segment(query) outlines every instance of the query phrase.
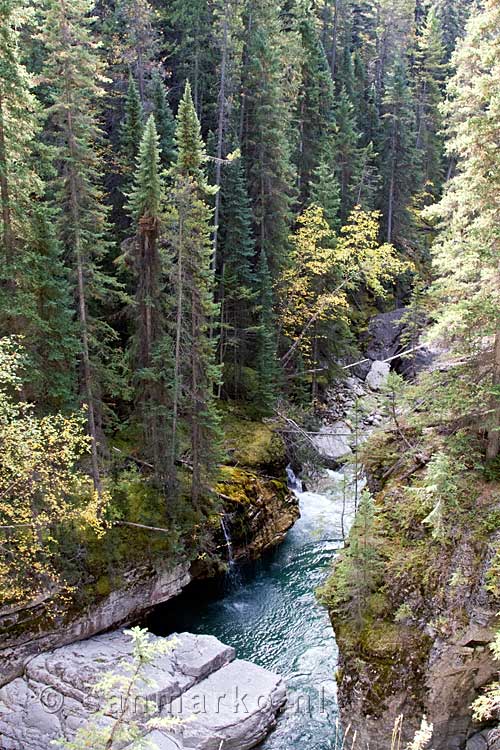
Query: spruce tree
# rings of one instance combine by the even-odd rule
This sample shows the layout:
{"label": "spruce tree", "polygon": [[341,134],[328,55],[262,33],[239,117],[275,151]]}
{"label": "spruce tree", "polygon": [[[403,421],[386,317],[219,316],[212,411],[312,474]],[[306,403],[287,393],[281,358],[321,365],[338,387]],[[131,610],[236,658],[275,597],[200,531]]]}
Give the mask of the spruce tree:
{"label": "spruce tree", "polygon": [[335,111],[336,132],[333,144],[335,156],[336,171],[340,189],[340,213],[342,221],[346,219],[355,202],[356,190],[360,176],[362,160],[362,151],[359,145],[360,135],[357,129],[356,117],[353,106],[346,89],[342,88],[340,95],[336,104]]}
{"label": "spruce tree", "polygon": [[214,385],[219,381],[220,373],[215,361],[217,337],[211,334],[211,328],[219,310],[213,301],[214,283],[211,236],[212,224],[212,212],[206,201],[212,190],[208,187],[204,170],[206,155],[189,83],[186,83],[184,94],[179,107],[176,130],[177,159],[173,169],[175,180],[173,195],[174,214],[171,220],[170,241],[176,259],[174,273],[176,308],[173,397],[172,459],[178,447],[179,418],[185,419],[189,428],[192,469],[191,497],[194,507],[201,510],[201,499],[207,496],[218,462],[218,415],[214,398]]}
{"label": "spruce tree", "polygon": [[412,224],[409,208],[412,196],[418,185],[419,165],[416,149],[415,119],[412,95],[409,86],[406,63],[400,57],[394,67],[385,92],[383,117],[385,124],[383,148],[381,155],[383,166],[383,208],[386,225],[386,240],[398,244],[404,244],[406,235]]}
{"label": "spruce tree", "polygon": [[225,385],[230,388],[232,395],[237,397],[241,388],[241,369],[248,358],[249,332],[252,322],[252,310],[255,305],[256,289],[256,281],[253,266],[255,247],[251,226],[252,220],[250,204],[246,187],[243,164],[239,161],[226,166],[223,175],[221,190],[220,247],[220,256],[222,261],[218,269],[220,284],[219,295],[223,325],[221,332],[221,358],[225,364]]}
{"label": "spruce tree", "polygon": [[257,270],[257,280],[259,296],[256,362],[256,370],[257,376],[255,404],[259,413],[264,416],[271,414],[277,398],[278,388],[278,372],[277,347],[273,306],[272,280],[265,252],[261,250]]}
{"label": "spruce tree", "polygon": [[[148,0],[117,0],[115,7],[115,28],[113,56],[119,58],[121,66],[125,66],[134,73],[134,80],[137,81],[138,92],[141,104],[144,108],[148,100],[148,85],[154,65],[154,60],[159,48],[158,34],[154,24],[154,8]],[[116,45],[116,37],[119,41]]]}
{"label": "spruce tree", "polygon": [[123,164],[123,168],[127,182],[129,182],[134,172],[141,142],[143,130],[144,113],[139,94],[138,88],[131,73],[130,72],[129,78],[127,94],[125,102],[125,108],[124,117],[121,128],[121,136],[120,141]]}
{"label": "spruce tree", "polygon": [[331,148],[325,149],[318,166],[313,173],[313,178],[311,186],[311,202],[322,208],[326,220],[332,231],[336,231],[340,226],[340,189],[338,180],[335,170],[335,166],[333,157],[334,153],[333,145],[332,143]]}
{"label": "spruce tree", "polygon": [[307,198],[309,194],[309,185],[313,172],[319,165],[326,142],[333,132],[334,118],[334,97],[333,86],[326,56],[310,13],[306,13],[299,24],[303,57],[301,76],[301,89],[297,106],[297,117],[299,125],[298,170],[298,184],[302,196]]}
{"label": "spruce tree", "polygon": [[159,140],[160,152],[162,164],[166,168],[170,167],[174,161],[175,157],[175,147],[174,143],[175,127],[175,120],[172,111],[168,102],[164,83],[158,70],[154,69],[152,79],[152,101],[153,109]]}
{"label": "spruce tree", "polygon": [[444,145],[441,133],[442,125],[440,110],[443,99],[443,83],[445,75],[445,49],[442,38],[440,22],[432,5],[426,16],[424,25],[417,39],[415,55],[415,82],[417,106],[416,129],[416,146],[421,162],[421,178],[426,189],[434,195],[439,194],[443,179],[443,159]]}
{"label": "spruce tree", "polygon": [[98,445],[102,437],[100,433],[101,409],[100,398],[101,386],[99,377],[104,348],[112,333],[111,327],[99,316],[97,301],[109,296],[113,283],[103,274],[101,264],[108,248],[106,236],[108,231],[105,207],[101,190],[101,162],[98,147],[102,137],[97,118],[97,103],[102,97],[103,91],[99,83],[103,76],[102,64],[93,40],[93,28],[92,3],[87,0],[76,0],[70,4],[49,0],[44,13],[44,39],[47,51],[44,74],[50,82],[50,104],[47,110],[47,126],[56,156],[58,171],[55,181],[55,199],[60,210],[59,235],[71,266],[80,336],[81,386],[82,398],[87,408],[88,428],[91,439],[92,473],[96,489],[100,492],[101,486]]}
{"label": "spruce tree", "polygon": [[0,281],[0,335],[22,333],[24,346],[30,358],[29,381],[26,385],[26,396],[39,400],[41,409],[66,408],[73,404],[75,380],[75,355],[76,332],[72,323],[66,271],[58,244],[50,228],[53,217],[44,199],[45,187],[37,172],[48,172],[48,158],[37,142],[40,136],[39,105],[32,91],[32,81],[20,59],[22,22],[26,21],[24,3],[13,1],[2,4],[2,31],[0,35],[0,200],[1,204]]}
{"label": "spruce tree", "polygon": [[278,6],[263,0],[251,0],[249,12],[252,22],[248,24],[243,73],[243,83],[244,99],[242,117],[243,128],[242,149],[247,169],[248,185],[253,214],[254,232],[259,255],[263,249],[272,275],[276,277],[286,257],[290,217],[291,187],[295,181],[290,158],[290,109],[284,95],[284,74],[280,51],[282,33]]}
{"label": "spruce tree", "polygon": [[149,116],[141,142],[133,188],[129,198],[128,208],[135,227],[135,236],[128,252],[128,259],[132,266],[136,279],[135,303],[133,313],[135,322],[133,339],[131,343],[137,404],[143,433],[143,445],[146,456],[152,460],[157,477],[164,483],[168,466],[170,439],[170,408],[169,391],[172,375],[172,345],[166,329],[166,316],[168,312],[168,280],[159,246],[162,231],[165,191],[161,174],[159,137],[157,133],[153,115]]}
{"label": "spruce tree", "polygon": [[[438,302],[434,335],[441,337],[466,364],[460,371],[461,396],[459,401],[448,398],[452,415],[461,422],[464,418],[464,410],[474,414],[478,431],[486,431],[486,458],[493,461],[500,453],[500,302],[498,198],[500,191],[500,177],[498,153],[500,106],[498,94],[500,83],[500,49],[498,43],[498,29],[500,25],[500,7],[496,0],[486,0],[484,10],[471,18],[464,41],[458,44],[452,62],[457,70],[448,85],[448,97],[444,112],[447,125],[448,153],[458,157],[457,173],[448,183],[442,200],[430,214],[439,217],[441,232],[434,249],[434,266],[438,277],[434,285],[434,298]],[[453,380],[448,380],[447,388],[451,389]]]}

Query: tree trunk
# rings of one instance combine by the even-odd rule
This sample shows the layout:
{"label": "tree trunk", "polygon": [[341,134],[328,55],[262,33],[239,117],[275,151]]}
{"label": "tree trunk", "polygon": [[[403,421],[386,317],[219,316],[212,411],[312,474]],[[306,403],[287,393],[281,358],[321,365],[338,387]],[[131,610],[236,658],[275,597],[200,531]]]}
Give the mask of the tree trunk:
{"label": "tree trunk", "polygon": [[[486,454],[487,460],[493,460],[499,455],[500,449],[500,396],[494,394],[493,399],[493,413],[491,417],[491,426],[488,433],[488,440]],[[496,332],[495,338],[492,385],[497,388],[500,388],[500,324]]]}
{"label": "tree trunk", "polygon": [[[87,417],[89,433],[91,440],[91,463],[94,486],[100,497],[102,489],[99,465],[97,442],[96,411],[93,390],[93,379],[90,352],[85,280],[85,260],[83,252],[81,234],[81,220],[79,202],[77,178],[75,167],[78,157],[73,125],[71,88],[66,76],[66,82],[65,95],[67,108],[65,125],[67,141],[71,159],[68,178],[70,210],[74,230],[73,234],[74,254],[76,264],[77,280],[78,313],[80,324],[84,390],[88,413]],[[67,28],[63,25],[61,31],[69,46],[70,41],[67,37]]]}
{"label": "tree trunk", "polygon": [[333,24],[332,39],[331,56],[330,65],[332,81],[333,79],[335,82],[335,72],[337,55],[338,37],[338,24],[339,20],[340,0],[334,0],[334,9]]}
{"label": "tree trunk", "polygon": [[216,164],[215,177],[215,184],[218,189],[215,197],[214,220],[213,245],[212,268],[215,272],[217,260],[218,229],[220,210],[220,191],[223,147],[224,141],[224,126],[226,102],[226,96],[225,92],[226,86],[227,52],[228,44],[228,13],[229,11],[227,1],[224,5],[223,35],[221,64],[220,85],[218,99],[218,119]]}
{"label": "tree trunk", "polygon": [[0,197],[2,209],[2,237],[5,254],[5,259],[8,265],[12,262],[14,253],[13,242],[13,236],[11,218],[10,195],[9,188],[4,125],[4,112],[2,95],[0,91]]}
{"label": "tree trunk", "polygon": [[177,260],[176,321],[175,353],[174,370],[174,380],[172,414],[172,430],[171,453],[170,471],[172,475],[175,470],[175,466],[177,446],[177,432],[179,408],[180,388],[180,369],[181,347],[182,310],[183,306],[183,231],[184,229],[182,207],[179,212],[179,238]]}

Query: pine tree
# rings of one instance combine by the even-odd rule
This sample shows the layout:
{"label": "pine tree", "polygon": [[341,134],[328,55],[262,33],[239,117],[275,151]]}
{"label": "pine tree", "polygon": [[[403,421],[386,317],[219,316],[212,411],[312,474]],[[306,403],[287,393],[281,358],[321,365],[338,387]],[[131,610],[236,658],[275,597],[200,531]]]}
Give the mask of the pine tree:
{"label": "pine tree", "polygon": [[125,173],[127,181],[129,181],[134,171],[138,155],[142,137],[143,129],[144,113],[139,94],[138,88],[131,73],[130,72],[129,78],[124,117],[121,128],[121,149],[123,161],[123,169]]}
{"label": "pine tree", "polygon": [[405,237],[411,225],[409,207],[412,195],[418,184],[418,161],[416,151],[415,120],[412,95],[409,87],[405,62],[400,58],[395,65],[384,96],[384,109],[385,135],[382,154],[383,172],[383,207],[387,230],[386,234],[387,242],[404,243]]}
{"label": "pine tree", "polygon": [[47,120],[56,155],[59,170],[55,184],[55,198],[60,210],[59,234],[72,267],[77,313],[80,329],[81,389],[88,416],[88,427],[92,445],[92,473],[96,489],[101,492],[101,483],[98,450],[100,423],[100,387],[98,372],[103,355],[103,349],[112,332],[108,324],[93,314],[97,300],[109,295],[112,283],[102,272],[100,264],[107,250],[106,234],[107,230],[106,212],[100,187],[100,156],[97,150],[101,135],[97,120],[96,105],[104,93],[98,82],[102,77],[102,65],[93,42],[92,31],[94,20],[91,14],[93,5],[89,0],[76,0],[69,5],[58,0],[49,0],[44,15],[44,37],[47,53],[44,73],[50,84],[50,105],[47,110]]}
{"label": "pine tree", "polygon": [[251,226],[252,219],[243,166],[241,160],[225,167],[221,188],[220,255],[222,261],[218,270],[221,289],[219,293],[222,323],[220,348],[225,366],[225,385],[230,387],[233,396],[237,397],[241,389],[241,370],[248,357],[249,331],[252,324],[252,311],[255,305],[256,289],[256,281],[253,266],[255,247]]}
{"label": "pine tree", "polygon": [[152,79],[152,97],[153,111],[159,138],[161,160],[164,167],[167,168],[171,166],[175,159],[175,147],[174,143],[175,129],[175,120],[172,111],[168,102],[164,83],[158,70],[154,69]]}
{"label": "pine tree", "polygon": [[141,141],[133,189],[130,195],[128,207],[137,232],[127,254],[137,280],[134,307],[135,329],[132,345],[132,352],[135,374],[136,397],[135,402],[139,407],[140,422],[143,432],[145,453],[153,462],[156,474],[160,481],[165,482],[170,452],[170,407],[169,392],[172,376],[172,345],[166,329],[166,314],[170,311],[165,309],[168,298],[166,291],[168,280],[159,247],[162,230],[165,194],[160,165],[160,142],[153,115],[149,116]]}
{"label": "pine tree", "polygon": [[334,118],[334,97],[333,86],[327,60],[311,16],[308,12],[300,23],[300,32],[303,51],[303,59],[301,75],[301,90],[299,96],[297,117],[299,122],[298,175],[299,190],[303,196],[308,197],[309,185],[314,169],[318,167],[327,141],[333,132]]}
{"label": "pine tree", "polygon": [[175,277],[176,301],[172,444],[174,457],[178,444],[178,425],[180,414],[186,419],[189,427],[192,468],[191,497],[194,507],[200,509],[201,498],[207,495],[218,461],[218,416],[214,400],[214,386],[221,376],[215,361],[217,338],[211,334],[211,326],[219,311],[213,300],[214,277],[212,263],[212,245],[211,240],[212,212],[206,202],[207,196],[212,192],[207,184],[203,166],[206,160],[205,150],[191,93],[190,84],[186,83],[185,91],[179,107],[176,131],[177,158],[174,170],[176,181],[173,194],[174,214],[171,222],[170,239],[176,259]]}
{"label": "pine tree", "polygon": [[277,346],[275,330],[275,321],[273,307],[273,297],[271,276],[265,253],[261,250],[257,271],[258,297],[259,301],[256,358],[256,369],[257,377],[256,394],[254,402],[259,413],[263,415],[270,415],[277,398],[279,369],[277,362]]}
{"label": "pine tree", "polygon": [[290,217],[291,187],[294,181],[290,157],[290,144],[288,138],[290,123],[290,108],[284,97],[283,69],[279,46],[282,35],[278,6],[262,0],[254,0],[250,3],[243,77],[244,103],[242,115],[243,131],[241,143],[247,171],[249,192],[253,212],[254,232],[259,255],[264,251],[272,276],[276,276],[283,263],[286,254]]}
{"label": "pine tree", "polygon": [[[452,62],[457,69],[448,86],[448,100],[444,112],[447,125],[448,152],[458,157],[457,173],[448,184],[443,199],[431,214],[436,214],[441,222],[442,232],[434,249],[435,263],[438,279],[433,288],[438,304],[436,335],[445,339],[461,359],[466,355],[467,365],[461,372],[460,383],[466,393],[454,407],[452,415],[463,419],[464,408],[479,413],[478,429],[487,429],[486,457],[492,461],[500,453],[500,302],[499,298],[500,282],[499,270],[500,242],[498,221],[500,186],[498,151],[500,112],[500,102],[497,94],[500,83],[500,49],[498,43],[498,30],[500,23],[500,7],[496,0],[487,0],[483,10],[469,22],[465,39],[458,46]],[[485,344],[489,339],[490,346],[486,351]],[[483,385],[478,393],[478,382]]]}

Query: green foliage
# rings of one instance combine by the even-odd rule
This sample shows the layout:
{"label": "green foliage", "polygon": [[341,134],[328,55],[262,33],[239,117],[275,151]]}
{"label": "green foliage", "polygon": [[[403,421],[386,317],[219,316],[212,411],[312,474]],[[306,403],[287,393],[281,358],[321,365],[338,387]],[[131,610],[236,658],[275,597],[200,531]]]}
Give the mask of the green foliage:
{"label": "green foliage", "polygon": [[364,614],[368,599],[380,584],[382,569],[382,560],[376,528],[376,513],[372,497],[368,491],[363,491],[357,515],[349,537],[349,545],[345,548],[340,560],[335,566],[335,572],[318,592],[319,599],[324,605],[337,612],[342,612],[360,628],[364,620]]}

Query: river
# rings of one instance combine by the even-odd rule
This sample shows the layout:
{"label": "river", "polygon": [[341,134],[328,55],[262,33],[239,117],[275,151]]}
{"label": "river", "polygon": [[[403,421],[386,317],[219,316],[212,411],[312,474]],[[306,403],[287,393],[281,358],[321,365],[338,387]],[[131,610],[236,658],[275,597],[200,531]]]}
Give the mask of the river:
{"label": "river", "polygon": [[227,644],[234,646],[239,658],[247,659],[279,673],[286,679],[288,687],[288,705],[279,719],[277,727],[261,746],[265,750],[326,750],[336,748],[336,718],[337,714],[335,672],[337,661],[337,647],[327,613],[316,601],[315,591],[328,574],[333,559],[342,545],[342,509],[345,501],[344,524],[346,531],[352,518],[355,493],[351,472],[347,469],[342,472],[327,471],[313,491],[301,491],[300,483],[291,478],[300,502],[301,516],[280,546],[255,564],[231,569],[224,585],[214,588],[205,583],[192,586],[174,601],[157,609],[147,622],[149,629],[160,636],[185,631],[214,635]]}

